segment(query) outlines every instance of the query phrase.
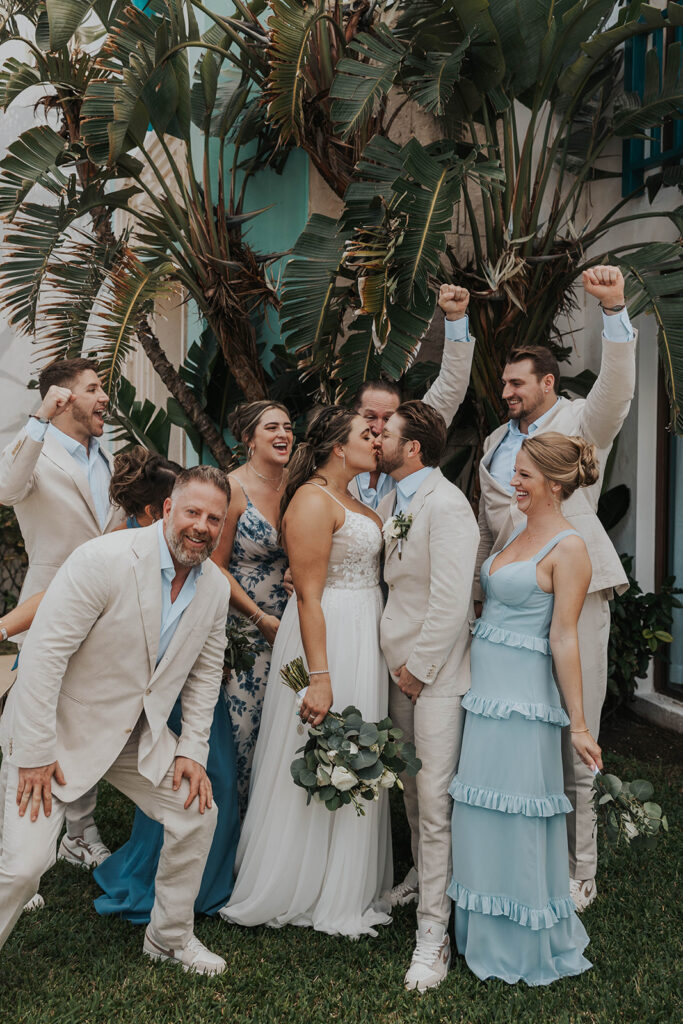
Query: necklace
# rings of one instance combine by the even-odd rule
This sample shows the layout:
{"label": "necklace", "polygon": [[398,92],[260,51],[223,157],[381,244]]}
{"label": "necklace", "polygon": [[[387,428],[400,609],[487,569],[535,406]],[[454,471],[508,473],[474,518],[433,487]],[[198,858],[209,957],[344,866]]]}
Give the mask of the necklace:
{"label": "necklace", "polygon": [[269,477],[260,473],[256,470],[251,462],[246,463],[254,474],[268,484],[276,493],[280,491],[283,485],[285,469],[284,466],[281,471],[279,484],[276,488],[273,484],[274,477]]}

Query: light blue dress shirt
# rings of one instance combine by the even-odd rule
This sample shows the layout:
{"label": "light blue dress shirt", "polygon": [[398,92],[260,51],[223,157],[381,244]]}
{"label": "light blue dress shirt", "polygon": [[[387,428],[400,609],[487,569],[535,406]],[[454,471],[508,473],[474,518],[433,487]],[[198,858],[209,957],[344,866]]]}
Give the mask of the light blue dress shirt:
{"label": "light blue dress shirt", "polygon": [[428,477],[435,467],[423,467],[403,479],[396,484],[396,501],[394,514],[406,512],[411,501],[416,492],[426,478]]}
{"label": "light blue dress shirt", "polygon": [[[380,473],[376,489],[370,487],[370,472],[357,474],[355,479],[362,502],[371,508],[376,509],[383,498],[394,490],[396,486],[395,481],[388,475]],[[469,333],[469,318],[466,314],[462,319],[454,321],[445,320],[445,341],[472,343],[472,339]]]}
{"label": "light blue dress shirt", "polygon": [[98,438],[91,437],[88,452],[83,444],[61,431],[52,424],[44,424],[31,416],[26,426],[26,433],[32,440],[42,443],[48,431],[82,469],[87,477],[100,528],[104,529],[110,510],[109,487],[111,476],[110,466],[101,450]]}
{"label": "light blue dress shirt", "polygon": [[159,644],[157,656],[157,665],[165,653],[178,626],[181,616],[192,600],[196,591],[197,580],[203,570],[203,565],[196,566],[191,569],[175,601],[171,603],[171,586],[176,573],[175,567],[163,531],[163,520],[159,520],[157,524],[160,557],[162,605]]}
{"label": "light blue dress shirt", "polygon": [[[554,406],[529,426],[527,435],[519,431],[518,420],[509,420],[507,431],[493,454],[489,467],[491,476],[512,494],[514,489],[510,484],[514,471],[516,457],[526,436],[532,436],[541,426]],[[625,343],[633,340],[635,334],[626,310],[610,316],[603,313],[603,332],[606,339],[614,342]]]}

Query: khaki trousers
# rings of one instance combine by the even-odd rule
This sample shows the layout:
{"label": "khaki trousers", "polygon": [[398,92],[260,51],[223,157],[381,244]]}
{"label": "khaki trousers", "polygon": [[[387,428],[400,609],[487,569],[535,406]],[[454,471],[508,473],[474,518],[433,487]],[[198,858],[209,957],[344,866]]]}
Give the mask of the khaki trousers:
{"label": "khaki trousers", "polygon": [[450,916],[451,902],[446,891],[451,881],[452,865],[451,832],[452,800],[447,790],[457,769],[465,714],[461,706],[462,696],[441,696],[431,693],[428,685],[424,687],[415,705],[399,689],[393,680],[390,684],[389,713],[394,724],[403,730],[405,739],[415,743],[417,756],[422,760],[422,767],[415,778],[402,776],[405,808],[410,828],[413,860],[418,872],[419,884],[418,921],[425,920],[436,922],[447,928]]}
{"label": "khaki trousers", "polygon": [[[183,806],[189,791],[189,783],[184,778],[177,792],[172,789],[173,765],[158,788],[139,773],[137,765],[138,739],[136,729],[126,746],[104,777],[137,804],[144,813],[164,826],[164,840],[155,879],[155,901],[151,913],[150,928],[159,944],[172,949],[183,949],[193,932],[194,908],[217,820],[217,805],[199,815],[197,798],[187,811]],[[0,772],[0,949],[7,939],[27,900],[37,891],[41,875],[55,863],[57,842],[68,806],[53,795],[52,814],[46,818],[42,806],[37,821],[31,823],[29,813],[20,818],[16,802],[18,769],[4,760]]]}
{"label": "khaki trousers", "polygon": [[[563,759],[565,791],[575,810],[567,816],[570,877],[579,880],[594,879],[597,869],[597,840],[595,816],[592,803],[593,773],[574,752],[568,727],[563,732]],[[586,723],[594,739],[598,740],[601,712],[606,693],[608,648],[610,627],[609,591],[603,590],[587,595],[578,623],[578,634],[583,686],[583,701]]]}

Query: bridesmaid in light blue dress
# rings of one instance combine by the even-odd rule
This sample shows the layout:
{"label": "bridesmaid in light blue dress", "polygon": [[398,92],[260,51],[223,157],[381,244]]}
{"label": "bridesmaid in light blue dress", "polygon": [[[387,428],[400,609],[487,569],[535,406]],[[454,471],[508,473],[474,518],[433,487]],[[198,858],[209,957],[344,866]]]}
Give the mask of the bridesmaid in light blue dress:
{"label": "bridesmaid in light blue dress", "polygon": [[231,612],[244,627],[251,639],[255,661],[251,669],[240,673],[231,672],[224,689],[230,712],[236,750],[240,816],[244,817],[248,799],[253,756],[260,725],[262,708],[270,666],[272,646],[288,597],[282,582],[288,561],[278,537],[281,494],[286,480],[286,466],[291,453],[293,436],[289,414],[285,406],[265,400],[237,406],[230,419],[230,426],[235,438],[246,447],[247,461],[230,475],[232,495],[225,526],[214,559],[227,574],[231,585]]}
{"label": "bridesmaid in light blue dress", "polygon": [[[491,555],[482,565],[481,578],[485,599],[481,618],[474,624],[471,654],[472,687],[462,700],[467,711],[459,767],[449,791],[454,800],[452,827],[453,879],[448,891],[455,903],[455,936],[458,950],[477,977],[539,985],[586,971],[592,964],[582,955],[589,940],[570,897],[566,820],[572,806],[563,791],[561,728],[570,726],[573,744],[586,763],[601,765],[600,750],[584,724],[576,624],[591,577],[590,561],[581,537],[562,516],[559,505],[579,486],[594,483],[598,474],[593,448],[581,439],[548,433],[523,442],[512,483],[520,510],[528,517],[500,551]],[[564,711],[553,673],[553,656],[566,707]]]}

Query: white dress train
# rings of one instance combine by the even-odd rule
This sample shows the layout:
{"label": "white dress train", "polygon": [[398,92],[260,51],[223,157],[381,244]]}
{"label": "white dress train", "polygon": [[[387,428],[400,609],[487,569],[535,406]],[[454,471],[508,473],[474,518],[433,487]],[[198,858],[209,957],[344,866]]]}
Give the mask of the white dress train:
{"label": "white dress train", "polygon": [[[223,916],[242,926],[291,924],[355,938],[363,934],[377,935],[374,926],[391,922],[388,903],[381,898],[393,884],[388,795],[383,789],[378,801],[364,802],[365,816],[359,817],[351,804],[332,812],[316,801],[306,804],[307,793],[293,783],[289,766],[307,739],[307,729],[301,734],[296,695],[280,681],[280,668],[303,653],[296,599],[293,595],[285,608],[274,646],[260,729],[253,762],[250,797],[236,858],[237,881]],[[379,558],[382,547],[381,531],[367,516],[345,509],[345,522],[334,535],[322,601],[326,625],[327,649],[335,712],[355,704],[365,720],[377,722],[388,714],[388,673],[379,645],[379,624],[383,603],[379,583]]]}

